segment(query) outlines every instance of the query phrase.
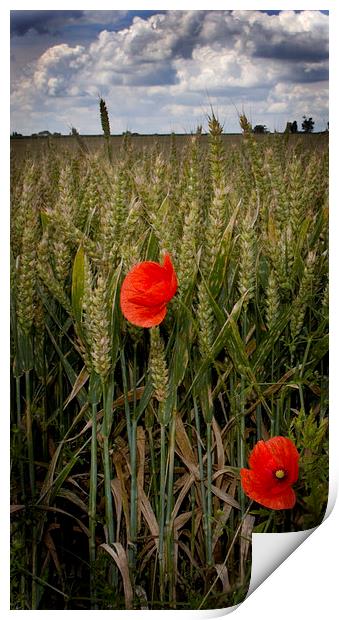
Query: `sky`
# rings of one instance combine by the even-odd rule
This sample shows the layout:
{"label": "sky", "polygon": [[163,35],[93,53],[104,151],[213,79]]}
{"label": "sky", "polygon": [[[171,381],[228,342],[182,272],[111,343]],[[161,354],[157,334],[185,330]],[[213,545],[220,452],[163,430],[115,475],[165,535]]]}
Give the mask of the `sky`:
{"label": "sky", "polygon": [[73,125],[81,134],[101,134],[98,100],[102,96],[106,101],[113,135],[128,130],[141,133],[190,133],[200,124],[207,129],[207,117],[212,108],[222,123],[226,133],[239,132],[238,114],[244,112],[254,125],[265,124],[270,131],[283,131],[287,121],[297,120],[300,130],[303,115],[313,116],[316,131],[325,130],[328,119],[328,11],[260,10],[114,10],[53,10],[11,11],[11,132],[16,131],[25,135],[44,130],[68,134]]}

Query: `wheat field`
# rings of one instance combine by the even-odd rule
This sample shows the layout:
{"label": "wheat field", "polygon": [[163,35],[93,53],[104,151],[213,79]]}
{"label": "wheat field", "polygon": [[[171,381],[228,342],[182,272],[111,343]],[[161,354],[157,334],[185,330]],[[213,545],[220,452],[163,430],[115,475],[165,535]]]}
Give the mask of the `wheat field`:
{"label": "wheat field", "polygon": [[[317,148],[306,144],[307,136],[272,135],[256,139],[245,116],[240,117],[242,136],[234,143],[225,142],[221,124],[212,112],[208,120],[208,139],[200,130],[177,143],[174,133],[166,142],[155,139],[141,145],[128,135],[118,144],[109,140],[104,108],[101,112],[104,137],[96,149],[89,149],[82,136],[72,137],[73,149],[65,149],[59,140],[50,140],[32,153],[11,154],[11,608],[16,609],[209,609],[233,606],[245,598],[251,574],[251,532],[281,532],[307,529],[320,523],[326,509],[328,476],[328,155],[326,140]],[[292,510],[271,510],[249,500],[240,485],[240,474],[255,443],[275,436],[290,437],[300,453],[300,473],[295,488],[297,502]],[[119,301],[122,282],[133,266],[142,261],[159,261],[166,251],[171,257],[178,279],[178,291],[170,302],[164,322],[150,329],[133,326],[122,314]]]}

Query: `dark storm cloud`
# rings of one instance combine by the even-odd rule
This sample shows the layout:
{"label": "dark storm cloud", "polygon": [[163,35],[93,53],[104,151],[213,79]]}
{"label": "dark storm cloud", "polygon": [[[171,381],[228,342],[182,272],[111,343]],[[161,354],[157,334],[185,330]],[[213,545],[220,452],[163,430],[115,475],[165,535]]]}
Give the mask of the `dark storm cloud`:
{"label": "dark storm cloud", "polygon": [[311,67],[306,70],[304,65],[297,65],[288,71],[288,73],[286,76],[285,81],[291,83],[298,83],[303,84],[321,82],[327,81],[329,76],[329,71],[327,66],[323,67]]}
{"label": "dark storm cloud", "polygon": [[184,27],[177,40],[173,44],[172,52],[173,56],[184,58],[184,59],[191,58],[193,50],[200,39],[205,19],[206,11],[199,11],[194,14],[188,23]]}
{"label": "dark storm cloud", "polygon": [[150,71],[148,70],[143,73],[142,71],[135,72],[130,76],[125,76],[123,82],[125,85],[132,86],[144,86],[148,87],[155,86],[167,86],[174,85],[178,81],[174,70],[170,69],[166,66],[158,66],[156,71]]}
{"label": "dark storm cloud", "polygon": [[39,10],[33,11],[19,10],[10,12],[10,20],[11,36],[24,36],[28,31],[33,30],[40,34],[52,33],[51,34],[58,32],[69,20],[76,20],[82,17],[84,12],[80,10],[60,11],[49,10],[43,11]]}
{"label": "dark storm cloud", "polygon": [[300,36],[300,32],[298,35],[291,35],[286,39],[275,43],[274,41],[260,41],[256,43],[256,49],[252,57],[268,58],[282,61],[307,62],[319,62],[328,59],[328,47],[327,43],[321,40],[317,41],[310,39],[309,35]]}
{"label": "dark storm cloud", "polygon": [[105,27],[115,30],[129,27],[136,15],[145,19],[154,14],[163,14],[167,11],[128,11],[114,10],[110,11],[100,10],[96,11],[74,10],[37,10],[33,11],[25,10],[13,10],[10,14],[10,24],[11,36],[17,36],[22,37],[30,31],[33,31],[38,34],[49,34],[53,35],[75,28],[80,29],[81,33],[92,32],[94,35]]}

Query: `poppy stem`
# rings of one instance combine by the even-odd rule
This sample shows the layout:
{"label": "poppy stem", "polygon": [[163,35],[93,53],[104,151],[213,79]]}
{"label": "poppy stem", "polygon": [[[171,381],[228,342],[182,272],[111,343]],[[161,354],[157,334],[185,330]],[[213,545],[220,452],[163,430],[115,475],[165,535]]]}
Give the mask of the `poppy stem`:
{"label": "poppy stem", "polygon": [[274,428],[274,435],[276,435],[276,436],[280,434],[280,415],[281,407],[280,400],[281,399],[277,398],[276,407],[276,411],[273,428]]}
{"label": "poppy stem", "polygon": [[259,404],[256,408],[256,418],[257,436],[257,440],[258,442],[261,438],[262,431],[261,426],[262,419],[261,414],[261,405]]}

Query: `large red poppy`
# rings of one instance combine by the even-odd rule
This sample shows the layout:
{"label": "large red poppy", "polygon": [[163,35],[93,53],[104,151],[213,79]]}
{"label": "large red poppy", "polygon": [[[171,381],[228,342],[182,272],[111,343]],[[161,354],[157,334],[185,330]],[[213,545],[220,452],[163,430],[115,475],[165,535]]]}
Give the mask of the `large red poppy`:
{"label": "large red poppy", "polygon": [[294,444],[290,439],[281,436],[277,436],[265,441],[261,440],[254,447],[249,457],[249,463],[250,469],[240,469],[242,487],[244,491],[249,497],[265,507],[276,509],[291,509],[295,504],[296,500],[295,491],[291,488],[298,478],[298,467],[299,455]]}
{"label": "large red poppy", "polygon": [[162,265],[152,261],[145,261],[134,266],[127,275],[122,285],[120,299],[121,310],[126,319],[135,325],[142,327],[152,327],[160,324],[166,315],[167,309],[167,304],[177,291],[177,277],[170,256],[166,253],[164,257]]}

